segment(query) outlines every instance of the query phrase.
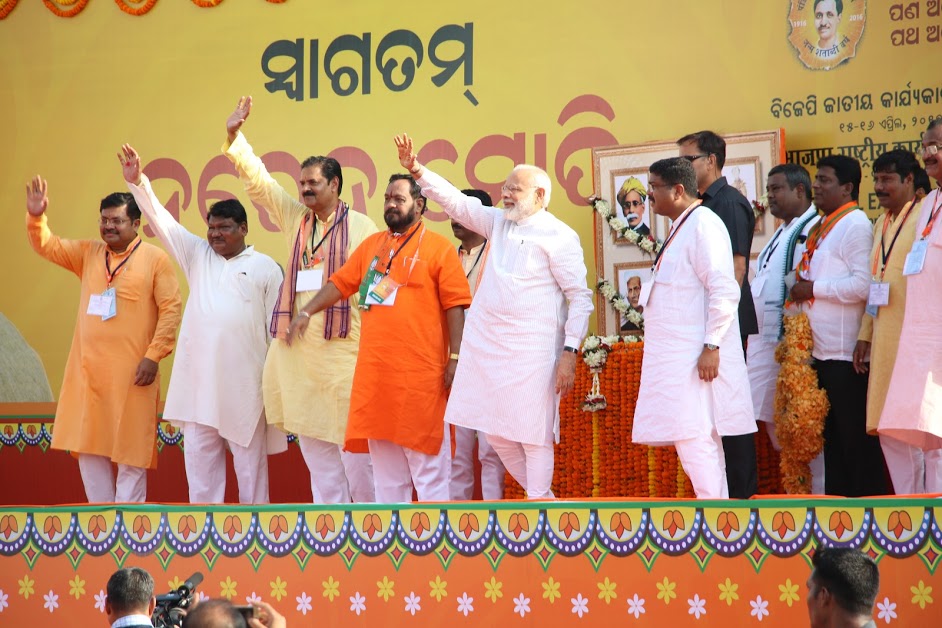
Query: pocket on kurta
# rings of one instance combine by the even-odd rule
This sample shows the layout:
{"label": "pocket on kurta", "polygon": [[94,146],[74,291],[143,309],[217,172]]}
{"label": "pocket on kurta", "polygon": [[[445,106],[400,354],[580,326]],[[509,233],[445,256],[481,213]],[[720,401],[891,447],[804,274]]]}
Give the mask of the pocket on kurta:
{"label": "pocket on kurta", "polygon": [[[403,286],[417,287],[421,287],[429,283],[429,271],[427,262],[421,259],[414,259],[411,257],[406,257],[401,265],[396,264],[390,273],[391,277]],[[413,267],[413,260],[415,263]]]}

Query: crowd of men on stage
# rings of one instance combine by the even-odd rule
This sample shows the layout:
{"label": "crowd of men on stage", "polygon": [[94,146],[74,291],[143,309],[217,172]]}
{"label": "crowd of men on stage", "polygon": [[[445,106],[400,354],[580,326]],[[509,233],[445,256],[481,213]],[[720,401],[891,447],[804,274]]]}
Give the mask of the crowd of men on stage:
{"label": "crowd of men on stage", "polygon": [[[342,166],[332,157],[309,157],[300,165],[300,199],[273,179],[241,131],[253,104],[247,96],[229,117],[222,152],[232,161],[246,191],[284,236],[283,267],[245,242],[250,226],[240,201],[223,200],[209,207],[206,238],[190,233],[161,205],[129,144],[117,154],[130,192],[109,194],[100,206],[100,241],[62,239],[49,229],[47,184],[39,175],[27,184],[27,233],[35,252],[79,276],[82,296],[59,400],[51,446],[75,453],[89,502],[134,502],[146,499],[146,470],[156,463],[155,419],[159,392],[158,362],[177,348],[163,416],[182,427],[190,502],[224,502],[226,449],[232,453],[241,503],[267,503],[269,496],[267,455],[286,450],[286,431],[297,435],[316,503],[384,502],[470,500],[473,488],[473,447],[478,446],[484,499],[501,499],[505,467],[533,499],[552,498],[554,445],[559,439],[559,399],[572,391],[578,354],[593,306],[581,244],[575,232],[550,212],[551,182],[544,170],[524,164],[513,168],[501,189],[501,209],[483,191],[458,189],[417,161],[409,136],[394,138],[403,174],[392,174],[384,195],[384,230],[342,201]],[[936,120],[922,136],[924,170],[911,152],[890,150],[873,163],[874,189],[884,211],[873,226],[857,203],[862,168],[854,158],[834,154],[820,160],[814,180],[797,164],[778,165],[767,174],[768,209],[781,223],[759,255],[750,284],[749,263],[756,218],[751,204],[722,176],[726,142],[708,130],[679,139],[679,156],[652,163],[642,197],[672,225],[639,296],[645,319],[645,354],[632,438],[635,443],[674,446],[699,498],[750,497],[757,487],[754,435],[759,420],[777,445],[772,415],[783,317],[800,311],[808,314],[814,338],[813,365],[830,402],[822,458],[813,466],[813,491],[846,496],[942,492],[942,331],[934,314],[942,309],[942,227],[936,228],[942,195],[927,182],[942,177],[942,122]],[[422,217],[431,199],[450,216],[459,248],[426,227]],[[165,248],[143,242],[138,234],[142,213]],[[179,265],[190,287],[181,317],[181,297],[171,259]]]}

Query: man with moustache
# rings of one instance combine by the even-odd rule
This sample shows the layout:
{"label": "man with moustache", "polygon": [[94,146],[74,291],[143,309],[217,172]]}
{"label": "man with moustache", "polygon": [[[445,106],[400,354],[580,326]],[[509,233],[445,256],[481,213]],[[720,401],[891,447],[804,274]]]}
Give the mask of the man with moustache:
{"label": "man with moustache", "polygon": [[373,502],[373,477],[367,450],[343,451],[352,384],[360,337],[360,315],[355,302],[338,302],[311,321],[317,331],[306,335],[304,340],[289,346],[285,341],[289,323],[299,307],[321,289],[326,278],[338,270],[365,239],[378,231],[374,223],[364,214],[352,210],[340,198],[343,183],[341,165],[332,157],[312,156],[302,161],[300,179],[301,202],[286,191],[270,174],[256,155],[240,130],[251,111],[252,97],[242,97],[226,124],[228,137],[221,150],[234,164],[250,198],[264,208],[270,220],[282,231],[287,247],[286,273],[271,321],[271,334],[275,339],[267,355],[263,375],[264,404],[268,423],[298,435],[298,443],[310,473],[314,503]]}
{"label": "man with moustache", "polygon": [[559,435],[559,399],[572,391],[578,347],[587,331],[592,304],[581,245],[574,231],[547,211],[552,190],[549,176],[536,166],[518,165],[511,171],[502,187],[503,210],[483,205],[479,199],[463,195],[457,188],[416,161],[412,139],[405,135],[395,138],[401,165],[414,174],[428,197],[439,204],[454,219],[488,238],[491,250],[484,278],[468,317],[463,354],[446,414],[447,423],[483,431],[508,471],[524,489],[529,499],[553,498],[551,488],[554,466],[554,445]]}
{"label": "man with moustache", "polygon": [[635,177],[627,177],[616,196],[617,203],[621,206],[628,224],[630,228],[641,236],[650,236],[650,229],[643,221],[647,194],[644,185]]}
{"label": "man with moustache", "polygon": [[[808,172],[801,166],[794,164],[780,164],[768,171],[767,190],[769,210],[774,217],[782,221],[757,259],[755,276],[750,286],[758,321],[758,333],[750,336],[747,348],[747,367],[756,421],[763,422],[774,448],[780,450],[774,422],[774,399],[780,366],[775,359],[775,351],[781,337],[783,312],[789,282],[802,255],[809,230],[818,221],[818,214],[811,201],[811,181]],[[813,494],[824,494],[824,461],[822,452],[811,464],[812,478],[811,485]]]}
{"label": "man with moustache", "polygon": [[825,488],[827,494],[853,497],[885,494],[887,490],[882,453],[878,439],[866,432],[867,376],[854,370],[853,354],[870,288],[870,254],[873,238],[872,225],[857,203],[861,173],[860,165],[855,159],[842,155],[830,155],[819,160],[813,185],[814,203],[823,216],[809,233],[804,253],[796,271],[796,284],[789,290],[790,306],[807,313],[813,336],[812,365],[817,373],[820,387],[826,392],[830,405],[824,428]]}
{"label": "man with moustache", "polygon": [[[63,239],[53,234],[48,227],[46,212],[48,205],[47,182],[37,175],[27,186],[27,233],[31,246],[40,256],[76,274],[81,282],[79,311],[56,412],[52,442],[52,448],[69,451],[76,456],[88,501],[94,503],[146,501],[146,471],[156,466],[157,405],[160,391],[158,362],[171,353],[180,321],[181,299],[177,280],[167,254],[139,238],[140,211],[131,194],[113,193],[101,200],[99,223],[102,242]],[[117,463],[117,478],[113,472],[112,463]]]}
{"label": "man with moustache", "polygon": [[728,235],[721,219],[702,204],[696,195],[697,183],[695,171],[689,160],[677,157],[657,161],[650,166],[648,199],[654,212],[673,221],[670,232],[654,262],[652,278],[640,300],[646,309],[644,359],[631,442],[653,446],[673,445],[699,499],[729,498],[722,436],[752,434],[757,428],[748,389],[748,379],[736,313],[740,290],[735,277]]}
{"label": "man with moustache", "polygon": [[[640,276],[636,275],[632,275],[627,279],[626,286],[626,297],[631,307],[642,315],[644,310],[640,303],[640,297],[642,289],[642,281]],[[619,330],[628,332],[643,333],[642,327],[631,321],[626,319]]]}
{"label": "man with moustache", "polygon": [[[744,354],[748,335],[758,333],[757,318],[748,278],[748,267],[755,228],[755,216],[751,204],[741,193],[728,183],[722,172],[726,159],[726,141],[713,131],[705,130],[684,136],[677,141],[680,156],[692,164],[696,173],[699,199],[720,218],[726,227],[731,243],[735,277],[741,288],[741,294],[738,309],[738,319]],[[754,438],[749,434],[723,437],[723,443],[726,459],[726,471],[730,496],[736,498],[749,498],[757,492],[757,468]]]}
{"label": "man with moustache", "polygon": [[366,440],[373,463],[376,500],[381,503],[410,503],[414,485],[419,501],[448,501],[451,466],[450,436],[444,421],[447,392],[452,383],[459,357],[465,308],[472,302],[468,283],[455,250],[447,239],[427,229],[422,219],[427,204],[418,185],[410,175],[393,174],[385,193],[384,219],[389,230],[369,236],[292,320],[286,341],[290,346],[305,340],[312,316],[338,301],[354,297],[362,313],[362,341],[355,371],[345,446],[348,450]]}
{"label": "man with moustache", "polygon": [[[481,471],[481,493],[483,499],[489,501],[503,499],[505,470],[498,455],[487,442],[486,435],[475,430],[455,425],[455,450],[452,466],[450,491],[452,500],[469,500],[473,497],[474,479],[473,448],[476,442]],[[490,247],[487,239],[452,219],[451,225],[454,236],[461,242],[458,252],[471,291],[472,299],[483,276],[482,270],[486,265]],[[484,206],[490,206],[492,202],[490,195],[486,191],[475,189],[464,189],[461,193],[477,198]]]}
{"label": "man with moustache", "polygon": [[[897,354],[879,424],[879,436],[888,436],[923,450],[925,465],[925,493],[942,493],[942,362],[942,335],[939,331],[939,314],[942,310],[942,228],[942,190],[937,186],[923,201],[915,225],[915,240],[905,260],[903,272],[907,281],[904,315]],[[922,138],[922,156],[927,174],[937,181],[942,181],[942,117],[930,123]]]}
{"label": "man with moustache", "polygon": [[161,205],[141,167],[141,158],[127,143],[118,156],[129,188],[153,230],[186,275],[190,287],[163,416],[182,428],[185,440],[184,455],[190,503],[224,503],[226,483],[226,448],[231,451],[239,489],[239,502],[245,504],[264,504],[269,502],[268,453],[285,452],[287,443],[283,432],[266,426],[262,396],[262,370],[270,341],[269,324],[284,274],[275,261],[244,242],[248,231],[246,211],[237,199],[217,201],[208,210],[206,240],[189,232]]}
{"label": "man with moustache", "polygon": [[[915,155],[909,151],[897,149],[885,153],[876,159],[873,166],[874,190],[885,212],[877,219],[873,232],[874,243],[871,253],[871,288],[867,309],[862,322],[853,356],[854,366],[858,373],[869,373],[867,403],[867,432],[876,434],[896,356],[904,315],[907,290],[906,279],[903,273],[905,258],[915,240],[915,227],[920,203],[915,199],[914,176],[918,163]],[[880,442],[896,495],[925,493],[925,463],[921,450],[886,435],[880,435]]]}

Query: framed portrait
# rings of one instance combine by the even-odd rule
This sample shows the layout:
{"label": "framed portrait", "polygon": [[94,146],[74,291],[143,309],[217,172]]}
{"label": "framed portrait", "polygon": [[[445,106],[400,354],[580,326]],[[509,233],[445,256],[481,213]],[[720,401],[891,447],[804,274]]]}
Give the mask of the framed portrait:
{"label": "framed portrait", "polygon": [[[649,165],[658,160],[679,155],[675,139],[630,145],[596,148],[592,150],[595,195],[608,202],[614,216],[629,221],[629,225],[639,233],[663,240],[668,236],[670,227],[668,219],[654,214],[647,199],[647,176]],[[768,170],[785,161],[784,131],[780,129],[724,135],[727,158],[722,172],[729,183],[741,191],[751,203],[763,196]],[[654,256],[614,231],[607,221],[594,213],[596,273],[599,280],[605,279],[625,295],[622,279],[626,281],[631,271],[639,273],[652,265]],[[597,299],[598,333],[606,335],[620,333],[621,322],[617,312],[609,304]],[[768,211],[758,219],[752,245],[753,256],[762,250],[774,230],[774,219]]]}
{"label": "framed portrait", "polygon": [[[619,294],[626,297],[631,305],[643,314],[643,310],[640,306],[639,302],[642,284],[650,280],[652,275],[650,262],[631,262],[629,263],[617,263],[613,265],[613,275],[617,281],[615,285]],[[612,307],[616,327],[620,333],[638,333],[639,329],[622,320],[619,312]]]}

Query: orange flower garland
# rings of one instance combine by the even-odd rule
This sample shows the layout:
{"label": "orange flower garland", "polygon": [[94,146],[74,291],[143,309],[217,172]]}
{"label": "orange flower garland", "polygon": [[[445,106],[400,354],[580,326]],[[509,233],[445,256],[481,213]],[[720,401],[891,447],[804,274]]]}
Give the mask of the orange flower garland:
{"label": "orange flower garland", "polygon": [[9,14],[16,6],[19,0],[0,0],[0,20],[5,19]]}
{"label": "orange flower garland", "polygon": [[[58,3],[51,0],[43,0],[44,5],[54,14],[59,17],[68,18],[74,17],[84,10],[88,3],[88,0],[60,0]],[[59,5],[72,8],[66,10],[61,9]]]}
{"label": "orange flower garland", "polygon": [[[115,0],[115,2],[122,11],[133,16],[141,16],[149,12],[156,4],[157,0]],[[143,3],[143,6],[130,6],[133,4],[140,4]]]}
{"label": "orange flower garland", "polygon": [[809,494],[811,487],[811,474],[809,464],[822,450],[824,442],[823,438],[824,420],[830,408],[826,393],[819,388],[817,376],[810,364],[813,339],[810,324],[806,314],[802,313],[795,316],[785,316],[784,321],[785,334],[775,353],[776,361],[781,364],[776,386],[774,417],[778,439],[782,447],[781,462],[782,481],[787,494]]}
{"label": "orange flower garland", "polygon": [[219,5],[224,0],[191,0],[194,4],[201,8],[212,8]]}

